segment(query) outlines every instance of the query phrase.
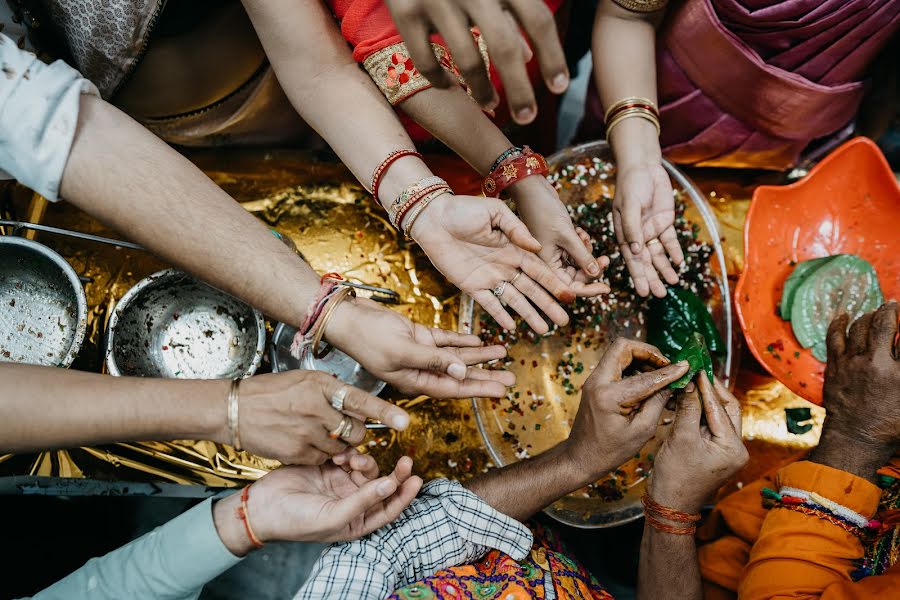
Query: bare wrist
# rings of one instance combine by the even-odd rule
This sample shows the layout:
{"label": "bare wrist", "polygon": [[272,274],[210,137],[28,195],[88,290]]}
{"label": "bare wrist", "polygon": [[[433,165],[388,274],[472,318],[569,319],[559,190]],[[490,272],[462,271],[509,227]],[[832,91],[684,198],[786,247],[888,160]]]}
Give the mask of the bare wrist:
{"label": "bare wrist", "polygon": [[661,162],[662,155],[657,131],[651,122],[638,118],[632,118],[621,122],[615,129],[610,139],[610,143],[619,170],[632,166]]}
{"label": "bare wrist", "polygon": [[895,448],[888,444],[866,439],[862,436],[856,435],[847,435],[837,429],[830,429],[826,426],[818,445],[807,458],[810,461],[850,473],[874,483],[876,479],[876,471],[888,463],[894,453]]}

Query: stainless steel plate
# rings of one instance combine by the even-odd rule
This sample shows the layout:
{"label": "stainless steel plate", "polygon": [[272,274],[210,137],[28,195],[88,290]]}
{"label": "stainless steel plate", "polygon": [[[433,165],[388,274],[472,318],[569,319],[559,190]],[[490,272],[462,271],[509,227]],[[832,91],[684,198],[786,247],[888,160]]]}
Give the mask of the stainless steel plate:
{"label": "stainless steel plate", "polygon": [[262,315],[256,310],[231,296],[180,271],[170,269],[156,273],[138,283],[123,296],[112,312],[107,333],[106,360],[109,372],[114,375],[193,379],[205,379],[247,377],[255,373],[260,363],[265,344],[265,328]]}
{"label": "stainless steel plate", "polygon": [[75,271],[62,257],[42,244],[15,236],[0,236],[0,361],[66,367],[70,365],[80,350],[86,331],[87,309],[85,293]]}
{"label": "stainless steel plate", "polygon": [[297,369],[318,370],[330,373],[346,383],[377,396],[385,387],[385,382],[378,379],[363,368],[354,358],[335,348],[327,355],[321,359],[315,359],[311,353],[304,353],[299,361],[290,354],[290,348],[297,329],[280,322],[276,327],[273,336],[270,354],[273,372],[280,372]]}

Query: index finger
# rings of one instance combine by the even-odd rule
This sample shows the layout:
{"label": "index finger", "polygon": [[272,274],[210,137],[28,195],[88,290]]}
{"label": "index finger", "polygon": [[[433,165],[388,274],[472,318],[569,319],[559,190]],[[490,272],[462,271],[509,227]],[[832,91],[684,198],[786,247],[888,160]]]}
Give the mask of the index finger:
{"label": "index finger", "polygon": [[701,371],[697,377],[697,383],[708,427],[713,436],[719,438],[732,437],[735,433],[728,415],[725,410],[724,406],[720,403],[716,393],[706,374]]}
{"label": "index finger", "polygon": [[594,373],[608,381],[616,381],[621,379],[623,371],[636,361],[641,361],[657,368],[665,367],[671,363],[655,346],[637,341],[621,337],[616,339],[601,359]]}
{"label": "index finger", "polygon": [[555,94],[561,94],[566,90],[569,84],[569,74],[562,45],[553,15],[544,2],[536,2],[532,0],[508,0],[507,4],[523,27],[531,41],[537,56],[542,74],[548,88]]}
{"label": "index finger", "polygon": [[439,63],[432,48],[430,39],[429,24],[423,21],[423,16],[395,18],[396,26],[404,41],[415,68],[436,88],[451,88],[455,83],[451,77]]}
{"label": "index finger", "polygon": [[344,412],[378,420],[396,430],[405,430],[410,421],[409,415],[402,409],[389,402],[382,400],[359,389],[335,379],[333,385],[322,386],[323,395],[329,403],[337,390],[344,387],[348,389],[344,402]]}

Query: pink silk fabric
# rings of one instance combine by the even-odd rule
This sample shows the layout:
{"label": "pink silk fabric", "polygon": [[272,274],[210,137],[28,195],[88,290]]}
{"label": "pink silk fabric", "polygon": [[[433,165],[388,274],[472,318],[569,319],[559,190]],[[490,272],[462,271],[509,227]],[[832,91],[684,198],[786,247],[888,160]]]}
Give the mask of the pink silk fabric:
{"label": "pink silk fabric", "polygon": [[[688,0],[672,3],[657,42],[658,93],[663,131],[661,141],[666,157],[676,162],[695,165],[784,169],[795,163],[803,150],[814,140],[829,137],[852,122],[863,96],[867,69],[900,27],[900,0]],[[595,137],[602,129],[602,109],[595,90],[590,90],[584,131]]]}

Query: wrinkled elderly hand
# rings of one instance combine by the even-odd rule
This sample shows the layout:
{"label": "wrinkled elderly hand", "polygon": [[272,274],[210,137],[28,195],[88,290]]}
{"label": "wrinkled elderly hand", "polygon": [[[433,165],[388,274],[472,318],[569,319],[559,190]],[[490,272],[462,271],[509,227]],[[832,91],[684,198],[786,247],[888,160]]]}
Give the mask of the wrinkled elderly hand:
{"label": "wrinkled elderly hand", "polygon": [[491,58],[501,78],[513,119],[520,124],[530,123],[537,115],[535,96],[526,68],[533,54],[519,30],[521,24],[536,49],[542,74],[549,89],[556,94],[562,94],[568,87],[569,77],[564,54],[553,15],[543,0],[389,0],[385,1],[417,69],[436,87],[449,88],[457,83],[438,63],[430,44],[430,34],[435,31],[441,34],[475,99],[485,110],[494,110],[499,100],[470,30],[472,25],[477,26],[490,50]]}
{"label": "wrinkled elderly hand", "polygon": [[[656,456],[648,492],[655,501],[667,507],[690,513],[698,513],[706,500],[748,461],[748,453],[741,439],[741,414],[739,401],[716,379],[713,385],[702,370],[695,379],[692,391],[681,393],[677,400],[676,416],[671,433],[664,441]],[[705,422],[700,418],[705,415]]]}
{"label": "wrinkled elderly hand", "polygon": [[[672,392],[665,387],[687,373],[689,367],[685,361],[673,365],[653,346],[620,337],[613,343],[583,386],[581,402],[564,453],[577,473],[583,474],[585,484],[593,481],[622,464],[633,455],[655,434],[660,415]],[[623,373],[632,365],[652,370],[624,378]]]}
{"label": "wrinkled elderly hand", "polygon": [[[330,542],[357,539],[395,520],[415,497],[422,485],[422,479],[411,475],[412,461],[407,457],[401,458],[389,476],[379,478],[377,465],[371,456],[359,454],[356,450],[348,450],[322,466],[284,467],[270,472],[250,487],[247,506],[252,529],[260,541],[305,541]],[[237,513],[241,494],[235,494],[217,502],[212,510],[218,535],[233,554],[241,556],[253,549],[249,537]]]}
{"label": "wrinkled elderly hand", "polygon": [[825,372],[824,403],[827,414],[819,445],[809,459],[869,479],[873,479],[877,469],[883,466],[900,446],[900,363],[894,355],[894,344],[898,331],[898,319],[900,307],[896,302],[890,302],[856,320],[848,329],[849,317],[845,314],[838,316],[830,325],[827,337],[828,358]]}

